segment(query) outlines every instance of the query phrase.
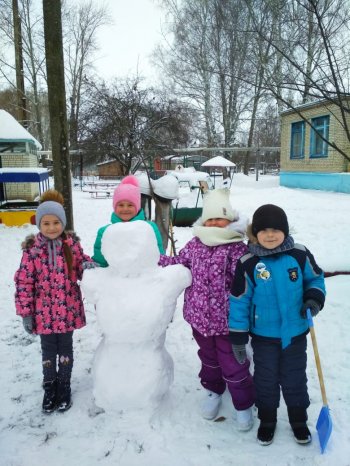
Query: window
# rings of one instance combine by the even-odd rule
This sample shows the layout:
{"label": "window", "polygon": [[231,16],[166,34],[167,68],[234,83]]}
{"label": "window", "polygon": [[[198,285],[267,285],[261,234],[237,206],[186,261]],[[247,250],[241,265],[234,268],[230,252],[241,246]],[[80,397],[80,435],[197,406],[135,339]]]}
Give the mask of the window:
{"label": "window", "polygon": [[291,142],[290,159],[297,159],[304,158],[305,124],[304,120],[299,122],[292,123],[291,128]]}
{"label": "window", "polygon": [[323,157],[328,157],[328,143],[322,139],[322,137],[328,140],[329,134],[329,116],[322,116],[311,120],[312,127],[311,131],[310,146],[310,158]]}

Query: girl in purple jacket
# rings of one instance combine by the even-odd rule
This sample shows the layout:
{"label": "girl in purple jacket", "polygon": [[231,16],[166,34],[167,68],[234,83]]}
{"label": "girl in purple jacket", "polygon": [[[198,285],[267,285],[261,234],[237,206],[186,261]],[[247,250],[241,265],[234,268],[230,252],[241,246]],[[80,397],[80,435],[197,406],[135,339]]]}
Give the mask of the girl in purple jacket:
{"label": "girl in purple jacket", "polygon": [[71,395],[70,382],[73,363],[73,331],[86,325],[85,316],[80,288],[77,281],[81,279],[85,265],[93,265],[91,258],[84,254],[79,242],[76,237],[63,231],[66,225],[66,217],[63,205],[63,196],[55,190],[49,190],[43,194],[36,212],[36,224],[40,231],[36,236],[27,237],[22,245],[23,253],[20,266],[14,277],[16,288],[15,297],[16,313],[23,318],[23,324],[26,331],[31,334],[40,334],[42,355],[44,397],[42,406],[43,412],[50,413],[56,409],[60,411],[65,411],[71,407]]}
{"label": "girl in purple jacket", "polygon": [[202,415],[206,419],[214,419],[217,415],[220,407],[222,394],[227,386],[237,413],[237,430],[245,431],[250,430],[253,424],[252,407],[255,396],[252,377],[249,371],[249,362],[234,355],[229,337],[228,320],[230,286],[233,279],[238,259],[247,252],[247,246],[243,243],[244,233],[238,219],[238,214],[233,210],[229,200],[229,189],[217,189],[206,194],[203,200],[203,210],[201,219],[196,223],[193,230],[194,238],[188,242],[176,257],[161,256],[160,265],[182,264],[192,271],[192,285],[185,290],[184,305],[184,318],[191,325],[194,338],[199,346],[198,354],[201,361],[200,377],[202,386],[206,389],[206,395],[201,406]]}

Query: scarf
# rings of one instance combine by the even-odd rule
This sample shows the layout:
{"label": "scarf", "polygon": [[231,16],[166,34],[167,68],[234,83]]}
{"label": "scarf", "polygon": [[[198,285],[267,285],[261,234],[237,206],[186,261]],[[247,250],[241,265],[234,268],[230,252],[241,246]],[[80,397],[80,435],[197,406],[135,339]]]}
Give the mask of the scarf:
{"label": "scarf", "polygon": [[251,243],[248,244],[248,246],[250,253],[256,256],[260,257],[269,256],[281,253],[290,250],[294,248],[294,241],[293,239],[289,234],[279,246],[273,249],[268,249],[264,247],[259,244]]}
{"label": "scarf", "polygon": [[215,246],[237,242],[243,241],[244,237],[241,233],[231,229],[226,228],[214,227],[207,227],[198,225],[194,227],[193,231],[193,235],[199,238],[201,242],[207,246]]}
{"label": "scarf", "polygon": [[49,265],[53,265],[54,268],[57,268],[57,248],[62,246],[62,241],[61,237],[51,240],[43,235],[41,233],[40,235],[40,240],[41,244],[43,244],[47,243],[48,254],[49,260]]}

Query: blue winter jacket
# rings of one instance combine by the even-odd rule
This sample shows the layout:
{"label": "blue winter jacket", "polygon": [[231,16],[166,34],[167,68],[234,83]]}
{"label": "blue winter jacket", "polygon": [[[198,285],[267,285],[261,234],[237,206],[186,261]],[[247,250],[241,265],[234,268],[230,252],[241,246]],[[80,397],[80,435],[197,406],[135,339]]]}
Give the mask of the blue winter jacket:
{"label": "blue winter jacket", "polygon": [[308,321],[299,314],[304,302],[308,299],[315,299],[323,307],[325,299],[325,285],[323,272],[318,266],[309,250],[300,244],[295,244],[292,249],[274,255],[259,257],[250,253],[243,256],[238,262],[233,283],[231,289],[229,319],[229,332],[239,332],[234,334],[230,333],[231,341],[235,343],[235,336],[243,337],[242,332],[246,332],[244,337],[248,342],[248,332],[257,335],[282,339],[282,347],[284,348],[290,344],[292,337],[302,334],[308,330]]}

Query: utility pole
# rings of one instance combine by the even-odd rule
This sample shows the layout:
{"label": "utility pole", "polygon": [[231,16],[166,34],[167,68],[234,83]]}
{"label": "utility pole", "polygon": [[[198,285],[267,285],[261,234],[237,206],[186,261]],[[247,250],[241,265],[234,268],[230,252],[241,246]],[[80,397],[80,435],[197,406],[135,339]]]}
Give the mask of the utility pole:
{"label": "utility pole", "polygon": [[18,0],[12,0],[13,19],[14,31],[15,59],[16,78],[17,100],[18,109],[17,111],[18,119],[25,128],[28,128],[29,124],[27,108],[27,102],[25,92],[24,80],[23,59],[22,37],[21,26],[21,19],[19,13]]}

